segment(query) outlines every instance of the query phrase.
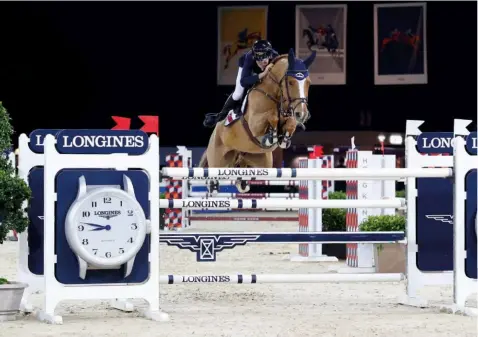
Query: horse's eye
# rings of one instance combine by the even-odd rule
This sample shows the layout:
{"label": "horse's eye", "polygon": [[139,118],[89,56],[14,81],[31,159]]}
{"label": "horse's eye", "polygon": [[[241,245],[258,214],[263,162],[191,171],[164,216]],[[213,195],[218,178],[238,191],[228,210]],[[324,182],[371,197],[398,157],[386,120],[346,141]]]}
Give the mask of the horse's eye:
{"label": "horse's eye", "polygon": [[295,83],[293,81],[289,81],[289,85],[293,86],[292,85]]}

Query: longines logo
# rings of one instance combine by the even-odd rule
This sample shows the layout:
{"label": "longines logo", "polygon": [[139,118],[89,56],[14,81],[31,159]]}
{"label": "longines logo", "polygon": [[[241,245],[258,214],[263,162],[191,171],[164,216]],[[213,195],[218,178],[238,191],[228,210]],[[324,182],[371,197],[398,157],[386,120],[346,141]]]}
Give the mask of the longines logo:
{"label": "longines logo", "polygon": [[423,137],[422,139],[421,137],[422,144],[422,148],[427,149],[434,148],[432,149],[445,148],[449,148],[453,147],[455,142],[454,141],[453,137],[437,137],[431,138]]}
{"label": "longines logo", "polygon": [[453,215],[426,215],[426,218],[436,220],[434,221],[439,221],[445,223],[453,224]]}
{"label": "longines logo", "polygon": [[240,168],[236,169],[219,169],[218,172],[218,176],[267,176],[268,174],[268,170],[266,169],[253,169],[243,168]]}
{"label": "longines logo", "polygon": [[198,201],[183,201],[181,207],[184,208],[230,208],[232,203],[228,200],[200,200]]}
{"label": "longines logo", "polygon": [[183,276],[182,278],[182,282],[185,283],[227,283],[231,282],[230,276],[224,275],[225,276],[218,275],[220,276],[214,276],[208,275],[210,276]]}
{"label": "longines logo", "polygon": [[225,235],[219,234],[160,234],[160,243],[165,243],[170,246],[175,246],[181,249],[187,249],[193,252],[196,252],[196,257],[198,262],[213,262],[217,259],[215,254],[225,249],[231,249],[238,245],[244,245],[251,241],[255,241],[260,238],[260,235],[246,234],[229,234]]}
{"label": "longines logo", "polygon": [[94,211],[94,215],[105,218],[108,220],[121,214],[121,211]]}
{"label": "longines logo", "polygon": [[80,135],[72,137],[68,136],[62,136],[63,143],[63,147],[68,148],[76,147],[74,148],[96,147],[103,148],[101,147],[112,148],[119,148],[144,147],[144,140],[142,136],[138,135],[104,136],[99,135],[99,136],[92,135],[78,136]]}

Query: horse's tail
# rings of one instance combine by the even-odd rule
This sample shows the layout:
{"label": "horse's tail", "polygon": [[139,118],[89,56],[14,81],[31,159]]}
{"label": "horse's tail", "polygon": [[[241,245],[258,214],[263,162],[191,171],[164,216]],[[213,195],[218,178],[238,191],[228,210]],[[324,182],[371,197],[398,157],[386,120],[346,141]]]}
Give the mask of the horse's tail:
{"label": "horse's tail", "polygon": [[204,168],[208,167],[207,152],[207,150],[205,150],[203,154],[199,163],[199,167]]}

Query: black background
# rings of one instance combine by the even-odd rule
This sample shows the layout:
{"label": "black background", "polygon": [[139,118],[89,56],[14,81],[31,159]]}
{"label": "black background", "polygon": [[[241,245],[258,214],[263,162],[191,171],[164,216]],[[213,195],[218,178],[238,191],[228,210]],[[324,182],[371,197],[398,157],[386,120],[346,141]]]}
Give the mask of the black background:
{"label": "black background", "polygon": [[[217,24],[217,5],[269,5],[268,38],[279,52],[285,53],[295,45],[295,5],[302,2],[207,2],[5,2],[0,2],[0,99],[11,114],[17,134],[28,133],[37,128],[110,128],[113,124],[110,115],[132,117],[141,114],[155,114],[160,116],[162,145],[205,146],[211,131],[202,127],[204,113],[218,111],[233,88],[216,86]],[[308,130],[359,130],[360,111],[371,111],[373,124],[367,129],[403,132],[406,119],[423,119],[427,122],[424,130],[450,131],[453,118],[475,119],[477,106],[476,2],[433,2],[427,4],[428,85],[373,86],[373,2],[350,2],[348,6],[347,41],[347,86],[313,86],[308,95],[313,118],[308,124]],[[132,128],[142,125],[135,118]]]}

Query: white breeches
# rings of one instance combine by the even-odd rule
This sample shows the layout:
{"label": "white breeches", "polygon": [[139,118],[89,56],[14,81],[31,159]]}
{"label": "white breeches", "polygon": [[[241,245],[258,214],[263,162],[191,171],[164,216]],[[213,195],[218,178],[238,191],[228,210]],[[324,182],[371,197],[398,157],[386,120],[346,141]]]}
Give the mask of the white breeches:
{"label": "white breeches", "polygon": [[241,100],[244,93],[244,87],[242,87],[240,82],[243,68],[241,67],[239,67],[237,76],[236,80],[235,89],[232,95],[232,98],[236,101],[237,101]]}

